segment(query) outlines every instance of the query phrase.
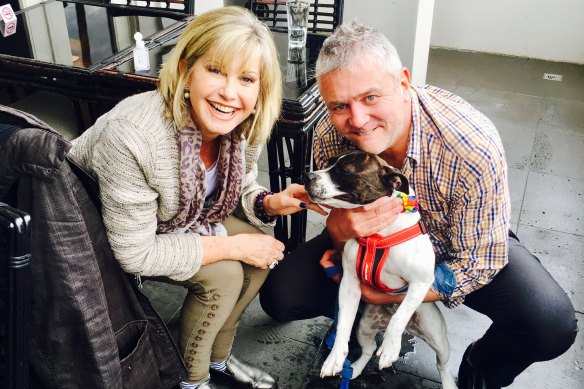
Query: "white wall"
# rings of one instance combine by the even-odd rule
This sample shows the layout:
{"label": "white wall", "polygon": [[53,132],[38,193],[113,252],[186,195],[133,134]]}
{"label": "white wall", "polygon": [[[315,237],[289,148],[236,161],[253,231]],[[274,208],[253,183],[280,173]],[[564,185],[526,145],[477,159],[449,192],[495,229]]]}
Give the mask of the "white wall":
{"label": "white wall", "polygon": [[436,0],[431,41],[432,46],[494,53],[564,62],[584,64],[584,0]]}
{"label": "white wall", "polygon": [[421,85],[425,83],[432,22],[432,14],[435,0],[344,0],[343,22],[346,23],[354,20],[373,27],[380,31],[393,43],[397,50],[404,66],[410,70],[412,77],[412,84]]}

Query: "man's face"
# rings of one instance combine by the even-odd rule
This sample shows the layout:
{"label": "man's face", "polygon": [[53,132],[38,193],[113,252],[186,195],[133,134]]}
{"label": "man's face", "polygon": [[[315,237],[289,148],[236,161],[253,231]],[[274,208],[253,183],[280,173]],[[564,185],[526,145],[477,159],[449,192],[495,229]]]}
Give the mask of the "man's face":
{"label": "man's face", "polygon": [[364,151],[376,154],[380,154],[385,151],[391,154],[396,153],[404,153],[407,148],[409,131],[411,123],[411,100],[409,92],[409,74],[404,67],[398,78],[381,69],[375,61],[365,58],[358,65],[337,70],[323,75],[319,83],[321,95],[325,102],[333,125],[342,135]]}

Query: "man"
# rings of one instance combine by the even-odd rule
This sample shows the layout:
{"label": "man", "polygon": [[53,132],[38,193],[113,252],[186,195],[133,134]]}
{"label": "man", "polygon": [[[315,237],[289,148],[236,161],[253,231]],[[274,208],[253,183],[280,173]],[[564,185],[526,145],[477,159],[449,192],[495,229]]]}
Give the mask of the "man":
{"label": "man", "polygon": [[[424,301],[442,301],[451,309],[462,303],[488,316],[493,322],[485,335],[467,348],[459,370],[458,388],[498,388],[510,385],[516,377],[533,362],[553,359],[567,350],[573,342],[577,331],[574,310],[566,294],[540,263],[509,230],[510,206],[505,157],[500,138],[493,124],[464,100],[441,89],[429,86],[419,88],[411,86],[408,70],[403,68],[393,45],[380,33],[368,27],[354,23],[340,27],[325,42],[317,61],[316,74],[320,90],[330,117],[318,125],[314,138],[314,152],[317,168],[325,168],[329,158],[347,149],[356,148],[377,154],[408,177],[420,203],[421,214],[428,225],[437,260],[446,264]],[[401,209],[401,201],[384,197],[368,205],[351,210],[331,209],[323,233],[291,253],[269,276],[260,294],[263,309],[276,320],[286,321],[333,315],[338,285],[327,277],[318,263],[325,251],[334,247],[339,251],[350,238],[372,235],[390,224]],[[384,294],[362,285],[363,299],[368,302],[382,304],[402,302],[403,294]]]}

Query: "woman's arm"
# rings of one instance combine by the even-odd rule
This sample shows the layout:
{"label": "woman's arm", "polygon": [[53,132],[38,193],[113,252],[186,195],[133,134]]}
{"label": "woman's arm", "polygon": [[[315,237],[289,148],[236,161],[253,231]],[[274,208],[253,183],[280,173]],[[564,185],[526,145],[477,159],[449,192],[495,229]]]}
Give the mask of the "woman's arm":
{"label": "woman's arm", "polygon": [[202,264],[205,265],[220,260],[238,260],[246,263],[252,266],[265,269],[275,260],[280,261],[284,257],[283,252],[285,248],[284,244],[269,235],[259,234],[239,234],[225,237],[209,236],[203,236],[201,239],[203,246],[203,254]]}
{"label": "woman's arm", "polygon": [[[257,180],[258,172],[257,162],[261,153],[261,149],[257,146],[248,145],[246,151],[246,174],[244,179],[240,202],[237,213],[243,216],[255,226],[272,226],[274,223],[265,223],[257,217],[255,206],[255,198],[262,192],[268,189],[258,184]],[[291,184],[284,190],[273,195],[266,196],[263,200],[264,208],[269,215],[287,215],[295,213],[304,209],[310,209],[326,216],[326,211],[310,201],[303,186],[296,184]]]}
{"label": "woman's arm", "polygon": [[[166,276],[178,280],[189,279],[202,265],[203,248],[200,236],[196,234],[157,234],[157,213],[159,209],[160,194],[155,190],[159,165],[158,155],[172,155],[172,140],[157,139],[143,133],[132,123],[125,120],[108,120],[104,118],[96,123],[97,128],[90,129],[75,142],[73,152],[91,159],[84,164],[89,164],[99,183],[103,218],[109,242],[117,260],[126,272],[148,276]],[[172,157],[161,163],[168,166],[168,176],[172,176]]]}

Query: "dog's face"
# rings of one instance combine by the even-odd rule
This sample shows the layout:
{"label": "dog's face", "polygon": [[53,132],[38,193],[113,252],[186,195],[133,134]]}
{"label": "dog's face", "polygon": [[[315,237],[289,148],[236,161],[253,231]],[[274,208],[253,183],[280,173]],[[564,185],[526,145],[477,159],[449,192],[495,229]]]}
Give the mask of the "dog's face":
{"label": "dog's face", "polygon": [[305,186],[311,201],[337,208],[353,208],[370,203],[385,195],[391,196],[395,190],[409,194],[409,181],[396,169],[388,165],[376,155],[357,150],[338,155],[332,159],[327,169],[312,172],[307,174],[307,180]]}

